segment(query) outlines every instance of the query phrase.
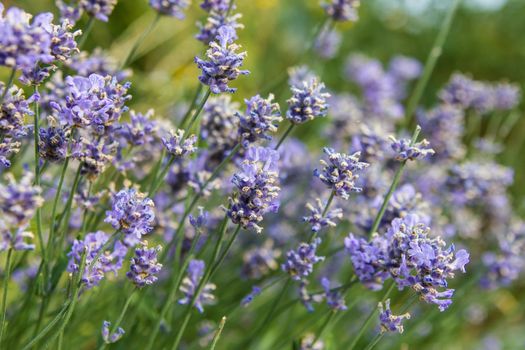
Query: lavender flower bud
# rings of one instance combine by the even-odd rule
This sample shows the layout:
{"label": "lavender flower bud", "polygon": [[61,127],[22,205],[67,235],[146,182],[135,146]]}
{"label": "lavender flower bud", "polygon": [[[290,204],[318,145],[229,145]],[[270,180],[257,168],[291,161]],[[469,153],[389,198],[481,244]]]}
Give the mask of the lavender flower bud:
{"label": "lavender flower bud", "polygon": [[180,19],[184,19],[185,16],[183,11],[187,9],[191,4],[190,0],[150,0],[149,2],[150,6],[162,14],[174,17]]}
{"label": "lavender flower bud", "polygon": [[16,251],[25,251],[34,250],[35,246],[32,242],[34,236],[30,231],[26,231],[26,227],[23,227],[11,230],[7,226],[6,228],[6,223],[0,220],[0,251],[5,251],[9,249],[12,249]]}
{"label": "lavender flower bud", "polygon": [[325,297],[328,305],[332,310],[337,311],[341,311],[348,310],[344,299],[341,295],[337,290],[333,291],[330,288],[330,281],[326,278],[323,277],[321,280],[321,284],[325,292]]}
{"label": "lavender flower bud", "polygon": [[282,119],[278,103],[273,103],[274,96],[271,93],[266,100],[258,95],[244,101],[247,106],[245,114],[238,114],[240,122],[239,125],[239,133],[243,147],[247,148],[250,143],[254,143],[259,139],[271,140],[269,133],[275,133],[278,129],[278,123],[282,121]]}
{"label": "lavender flower bud", "polygon": [[158,253],[161,249],[161,246],[150,248],[147,247],[147,242],[142,242],[140,247],[135,249],[135,255],[131,260],[130,270],[128,271],[126,275],[136,286],[140,288],[146,285],[150,285],[156,282],[158,274],[162,268],[162,264],[158,263],[157,258]]}
{"label": "lavender flower bud", "polygon": [[324,4],[323,6],[327,14],[331,17],[336,21],[358,21],[358,14],[357,10],[360,4],[360,0],[330,0],[329,4]]}
{"label": "lavender flower bud", "polygon": [[168,153],[177,158],[183,158],[193,153],[198,149],[194,146],[197,141],[197,136],[193,135],[185,139],[184,136],[185,131],[180,129],[170,132],[170,138],[162,138],[162,142]]}
{"label": "lavender flower bud", "polygon": [[106,217],[105,222],[111,224],[113,228],[122,232],[125,234],[124,242],[129,246],[133,246],[137,244],[141,241],[142,236],[147,234],[153,230],[153,224],[155,216],[153,209],[154,205],[153,201],[145,196],[143,193],[138,192],[134,189],[123,189],[114,195],[112,199],[112,209],[106,212]]}
{"label": "lavender flower bud", "polygon": [[237,21],[243,16],[240,14],[226,15],[226,11],[211,10],[207,18],[205,23],[198,22],[197,25],[199,29],[199,33],[196,35],[196,39],[202,42],[207,45],[215,39],[219,33],[219,29],[224,26],[230,27],[233,30],[232,35],[232,40],[234,41],[238,39],[237,33],[237,29],[242,29],[245,27]]}
{"label": "lavender flower bud", "polygon": [[101,334],[104,342],[107,344],[111,344],[116,342],[121,339],[125,332],[121,327],[118,327],[118,328],[114,333],[110,334],[110,330],[111,324],[109,321],[103,321],[103,325],[101,330]]}
{"label": "lavender flower bud", "polygon": [[301,243],[297,249],[288,251],[285,262],[281,266],[282,270],[290,275],[293,280],[300,281],[309,276],[313,271],[314,264],[324,260],[324,257],[316,256],[316,251],[318,246],[321,242],[320,238],[316,238],[311,244]]}
{"label": "lavender flower bud", "polygon": [[239,224],[246,229],[252,229],[259,233],[263,230],[258,224],[263,220],[263,215],[269,212],[276,212],[279,206],[278,202],[276,199],[280,190],[278,186],[278,174],[277,163],[280,155],[272,149],[261,147],[250,147],[246,153],[246,158],[240,166],[240,171],[233,175],[232,181],[238,190],[230,199],[230,209],[227,210],[227,214],[234,224]]}
{"label": "lavender flower bud", "polygon": [[323,29],[319,35],[316,39],[314,43],[314,48],[317,54],[323,59],[328,60],[334,58],[337,54],[339,50],[342,40],[342,36],[337,30],[333,29]]}
{"label": "lavender flower bud", "polygon": [[310,215],[303,217],[303,222],[308,222],[311,226],[313,232],[318,232],[324,227],[330,226],[335,228],[336,224],[334,220],[339,220],[343,217],[343,213],[341,208],[331,209],[323,216],[324,205],[318,197],[316,200],[316,207],[309,203],[307,203],[306,208],[310,211]]}
{"label": "lavender flower bud", "polygon": [[323,160],[320,161],[324,167],[321,171],[316,169],[313,175],[317,177],[335,193],[335,195],[344,199],[348,199],[351,192],[359,192],[363,189],[355,186],[355,182],[359,177],[358,172],[369,167],[369,163],[359,162],[360,152],[349,155],[342,153],[336,153],[332,148],[323,148],[324,152],[329,156],[329,163]]}
{"label": "lavender flower bud", "polygon": [[243,307],[247,307],[255,298],[256,297],[261,294],[262,290],[262,289],[257,286],[253,286],[252,289],[252,291],[245,297],[241,300],[241,306]]}
{"label": "lavender flower bud", "polygon": [[[197,291],[200,281],[204,274],[205,265],[202,260],[190,260],[187,271],[188,275],[183,280],[180,290],[186,296],[178,301],[181,304],[189,304]],[[194,306],[196,307],[198,311],[202,313],[204,311],[203,306],[214,302],[215,298],[212,293],[216,288],[215,284],[207,283],[206,284],[200,293],[196,298]]]}
{"label": "lavender flower bud", "polygon": [[396,153],[395,160],[400,161],[405,161],[410,160],[423,159],[434,154],[435,152],[432,148],[428,147],[430,143],[425,139],[419,142],[412,144],[410,139],[402,139],[398,140],[392,136],[390,138],[391,142],[391,146],[394,152]]}
{"label": "lavender flower bud", "polygon": [[79,0],[79,4],[80,8],[90,15],[101,21],[107,22],[117,3],[117,0]]}
{"label": "lavender flower bud", "polygon": [[396,332],[403,333],[403,326],[402,322],[406,319],[410,319],[410,314],[406,313],[401,315],[393,315],[390,309],[390,298],[385,301],[384,307],[382,302],[378,303],[379,312],[380,312],[379,316],[381,328],[381,333],[388,332]]}
{"label": "lavender flower bud", "polygon": [[287,101],[289,106],[286,117],[289,121],[295,124],[301,124],[314,119],[318,117],[322,117],[326,116],[328,108],[327,99],[331,95],[323,91],[326,86],[315,78],[310,80],[301,82],[302,84],[295,86],[290,86],[293,94],[291,98]]}
{"label": "lavender flower bud", "polygon": [[215,94],[223,92],[234,92],[237,90],[229,87],[228,83],[234,80],[240,75],[248,75],[248,71],[239,69],[242,65],[246,54],[245,52],[238,54],[236,52],[239,46],[233,43],[235,33],[233,28],[229,26],[223,26],[218,29],[218,34],[215,41],[210,43],[210,47],[206,53],[208,60],[203,60],[197,57],[195,59],[196,64],[202,72],[199,78],[202,84],[209,86],[211,91]]}

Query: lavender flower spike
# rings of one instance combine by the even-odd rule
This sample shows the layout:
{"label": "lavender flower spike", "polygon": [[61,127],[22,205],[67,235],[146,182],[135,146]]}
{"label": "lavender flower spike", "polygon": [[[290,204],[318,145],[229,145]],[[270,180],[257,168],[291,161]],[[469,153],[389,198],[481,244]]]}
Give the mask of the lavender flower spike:
{"label": "lavender flower spike", "polygon": [[80,0],[79,2],[80,8],[92,16],[101,21],[107,22],[109,20],[109,16],[112,12],[117,3],[117,0]]}
{"label": "lavender flower spike", "polygon": [[193,135],[185,139],[184,136],[184,130],[179,129],[176,131],[172,131],[169,138],[162,138],[162,141],[168,153],[177,158],[181,158],[193,153],[198,149],[194,146],[197,141],[197,136]]}
{"label": "lavender flower spike", "polygon": [[303,217],[303,222],[308,222],[311,226],[313,232],[318,232],[324,227],[330,226],[332,227],[336,226],[335,219],[339,220],[343,217],[343,213],[341,208],[337,208],[329,210],[325,215],[323,215],[324,205],[318,197],[316,200],[316,206],[315,206],[307,202],[306,208],[310,211],[310,215]]}
{"label": "lavender flower spike", "polygon": [[369,164],[364,162],[359,162],[360,152],[349,155],[342,153],[336,153],[332,148],[324,148],[324,152],[329,156],[329,162],[322,160],[320,161],[323,166],[322,170],[315,169],[314,176],[318,177],[325,184],[334,191],[335,195],[344,199],[348,199],[351,192],[359,192],[363,189],[355,186],[355,182],[359,177],[356,172],[361,171],[369,166]]}
{"label": "lavender flower spike", "polygon": [[324,257],[318,256],[316,254],[317,247],[321,242],[320,238],[316,238],[312,243],[300,243],[299,247],[295,250],[291,250],[286,254],[287,259],[281,266],[282,270],[288,273],[293,280],[300,281],[312,273],[314,264],[324,260]]}
{"label": "lavender flower spike", "polygon": [[228,86],[229,82],[235,80],[240,75],[248,75],[249,71],[240,69],[246,56],[246,52],[236,53],[239,46],[233,43],[233,39],[235,35],[235,30],[229,26],[223,26],[218,29],[218,34],[215,41],[210,43],[210,47],[206,53],[208,60],[203,60],[195,56],[195,62],[201,71],[199,79],[203,84],[209,86],[211,91],[215,94],[223,92],[229,92],[233,93],[237,90]]}
{"label": "lavender flower spike", "polygon": [[118,328],[115,332],[110,334],[110,330],[111,324],[109,321],[104,321],[103,324],[101,331],[102,337],[105,343],[107,344],[111,344],[116,342],[121,339],[125,332],[121,327],[118,327]]}
{"label": "lavender flower spike", "polygon": [[183,11],[189,7],[191,3],[190,0],[150,0],[149,2],[150,6],[156,10],[161,14],[174,17],[178,19],[184,19],[185,16]]}
{"label": "lavender flower spike", "polygon": [[158,263],[157,258],[158,253],[161,249],[161,246],[150,248],[147,247],[147,242],[142,242],[141,246],[135,250],[135,255],[131,260],[130,270],[127,272],[126,276],[138,287],[143,287],[154,283],[158,280],[157,276],[162,267],[162,264]]}
{"label": "lavender flower spike", "polygon": [[406,313],[401,315],[393,315],[390,308],[390,299],[386,299],[384,307],[381,301],[378,306],[380,313],[379,317],[381,325],[381,333],[388,332],[396,332],[403,333],[404,330],[402,322],[406,319],[410,319],[410,314]]}
{"label": "lavender flower spike", "polygon": [[325,85],[319,82],[317,78],[313,78],[307,81],[302,81],[302,84],[291,87],[293,95],[288,101],[289,106],[286,117],[289,121],[295,124],[301,124],[314,119],[318,117],[322,117],[326,116],[328,109],[327,99],[331,96],[329,93],[324,92]]}
{"label": "lavender flower spike", "polygon": [[153,209],[154,205],[153,201],[134,189],[123,189],[114,195],[112,199],[112,209],[106,212],[106,217],[105,222],[111,224],[115,229],[119,230],[125,234],[124,242],[129,246],[133,246],[140,242],[142,236],[148,234],[153,228],[153,223],[155,216]]}
{"label": "lavender flower spike", "polygon": [[282,119],[278,103],[273,103],[274,96],[271,93],[266,100],[258,95],[244,101],[246,102],[247,107],[244,115],[238,113],[239,121],[239,132],[243,146],[245,148],[251,143],[253,143],[259,139],[271,139],[270,133],[276,133],[278,123],[282,121]]}
{"label": "lavender flower spike", "polygon": [[402,139],[398,140],[394,137],[390,135],[391,145],[392,148],[396,154],[395,159],[398,161],[414,160],[419,159],[423,159],[436,153],[432,148],[429,147],[429,142],[425,139],[419,142],[415,143],[411,145],[411,140],[407,139]]}
{"label": "lavender flower spike", "polygon": [[358,17],[357,9],[360,4],[360,0],[330,0],[330,3],[324,5],[326,13],[336,21],[357,21]]}

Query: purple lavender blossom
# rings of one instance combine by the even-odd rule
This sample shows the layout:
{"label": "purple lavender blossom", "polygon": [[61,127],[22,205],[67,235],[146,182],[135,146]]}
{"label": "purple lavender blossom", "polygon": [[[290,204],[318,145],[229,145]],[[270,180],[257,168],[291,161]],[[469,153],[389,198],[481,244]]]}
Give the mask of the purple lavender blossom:
{"label": "purple lavender blossom", "polygon": [[324,160],[320,161],[323,166],[322,170],[315,169],[314,176],[318,177],[322,182],[334,192],[336,196],[344,199],[348,199],[351,192],[359,192],[363,189],[356,186],[355,182],[359,177],[357,173],[368,167],[370,164],[359,161],[360,154],[359,152],[349,155],[342,153],[336,153],[333,149],[325,147],[323,150],[328,156],[329,163]]}
{"label": "purple lavender blossom", "polygon": [[116,342],[121,339],[125,332],[122,327],[118,327],[116,331],[110,334],[110,330],[111,324],[109,321],[103,321],[103,325],[101,331],[102,338],[105,343],[107,344],[111,344]]}
{"label": "purple lavender blossom", "polygon": [[111,224],[113,228],[125,234],[124,242],[129,246],[133,246],[137,244],[141,241],[142,236],[147,234],[153,230],[153,224],[155,216],[153,209],[154,205],[153,201],[134,189],[123,189],[114,195],[112,199],[112,209],[106,212],[106,217],[105,222]]}
{"label": "purple lavender blossom", "polygon": [[38,63],[49,64],[53,62],[54,58],[51,52],[51,43],[52,39],[45,27],[51,25],[52,13],[43,13],[38,15],[31,21],[32,16],[19,8],[13,7],[9,8],[4,15],[4,6],[0,3],[0,65],[22,70],[25,72],[33,70]]}
{"label": "purple lavender blossom", "polygon": [[271,93],[266,100],[258,95],[257,95],[245,100],[246,106],[246,112],[243,114],[238,113],[239,123],[239,133],[243,147],[247,148],[250,143],[254,143],[259,139],[271,140],[269,133],[275,133],[278,128],[278,123],[282,121],[282,119],[278,103],[272,102],[274,97]]}
{"label": "purple lavender blossom", "polygon": [[291,86],[302,86],[303,82],[307,82],[315,79],[319,80],[318,76],[306,65],[299,66],[289,67],[287,71],[289,76],[288,83]]}
{"label": "purple lavender blossom", "polygon": [[515,84],[505,83],[500,83],[494,86],[495,104],[495,109],[500,110],[510,110],[517,106],[520,102],[521,98],[521,90],[519,86]]}
{"label": "purple lavender blossom", "polygon": [[11,249],[17,251],[25,251],[34,250],[35,246],[32,242],[34,235],[30,232],[25,230],[28,227],[23,227],[10,230],[7,226],[6,228],[4,222],[0,221],[0,251],[5,251]]}
{"label": "purple lavender blossom", "polygon": [[117,0],[79,0],[79,4],[80,8],[90,15],[101,21],[107,22],[117,3]]}
{"label": "purple lavender blossom", "polygon": [[21,228],[30,221],[33,217],[37,208],[43,205],[43,198],[41,197],[42,189],[38,186],[33,186],[33,175],[29,172],[25,172],[25,174],[18,182],[10,172],[4,175],[5,180],[0,183],[0,206],[1,220],[4,221],[7,227]]}
{"label": "purple lavender blossom", "polygon": [[357,10],[360,4],[360,0],[329,0],[329,3],[325,3],[323,6],[327,14],[328,15],[333,18],[333,20],[342,22],[346,21],[350,21],[354,22],[358,20],[358,14]]}
{"label": "purple lavender blossom", "polygon": [[261,294],[262,290],[261,288],[257,286],[253,286],[252,289],[252,291],[245,297],[241,300],[241,306],[246,307],[250,304],[252,303],[252,302],[255,298],[256,297]]}
{"label": "purple lavender blossom", "polygon": [[229,7],[229,3],[232,1],[226,0],[203,0],[200,6],[202,9],[208,12],[214,11],[223,12],[227,11]]}
{"label": "purple lavender blossom", "polygon": [[[469,254],[463,249],[456,252],[453,245],[445,249],[446,243],[439,237],[429,237],[430,229],[423,224],[417,216],[412,214],[394,220],[385,236],[374,235],[370,243],[361,238],[357,239],[351,234],[345,240],[345,245],[352,261],[357,275],[364,284],[373,289],[380,289],[383,282],[387,278],[392,277],[400,290],[409,287],[419,294],[424,301],[438,305],[439,311],[444,311],[452,303],[453,289],[446,289],[448,285],[447,278],[454,278],[454,270],[460,270],[465,273],[465,266],[469,261]],[[444,292],[438,289],[445,288]]]}
{"label": "purple lavender blossom", "polygon": [[82,15],[82,9],[78,6],[76,6],[73,4],[66,3],[62,0],[55,0],[56,5],[59,10],[60,13],[60,17],[62,21],[67,20],[70,24],[74,26],[78,20],[79,20]]}
{"label": "purple lavender blossom", "polygon": [[316,340],[316,335],[312,333],[307,334],[301,338],[300,346],[299,350],[325,350],[325,343],[321,340]]}
{"label": "purple lavender blossom", "polygon": [[230,150],[235,146],[238,141],[239,108],[239,104],[231,101],[231,95],[218,95],[209,99],[204,107],[202,114],[201,131],[201,138],[207,142],[208,148],[211,153],[210,158],[220,163],[227,155]]}
{"label": "purple lavender blossom", "polygon": [[209,44],[216,38],[219,33],[219,29],[225,26],[229,27],[233,29],[232,36],[232,40],[238,40],[237,29],[242,29],[245,27],[237,21],[242,17],[241,14],[234,14],[226,16],[226,12],[222,12],[213,10],[209,13],[205,23],[197,22],[197,25],[199,29],[199,33],[195,36],[197,40],[201,41],[205,44]]}
{"label": "purple lavender blossom", "polygon": [[242,276],[251,279],[259,279],[267,275],[271,272],[278,269],[279,266],[276,259],[278,259],[281,255],[281,251],[275,248],[274,249],[274,244],[272,239],[266,241],[262,246],[253,248],[245,252],[243,256]]}
{"label": "purple lavender blossom", "polygon": [[51,107],[55,110],[61,122],[71,126],[82,127],[90,126],[96,134],[102,135],[112,130],[112,126],[117,122],[122,114],[128,109],[125,105],[127,101],[132,97],[126,93],[131,83],[119,84],[116,79],[109,76],[104,77],[97,74],[91,74],[88,78],[77,76],[73,77],[69,76],[65,78],[66,86],[66,95],[63,100],[50,102]]}
{"label": "purple lavender blossom", "polygon": [[183,158],[193,153],[198,149],[194,146],[197,141],[197,137],[194,135],[189,136],[188,138],[184,138],[185,130],[178,129],[178,130],[170,132],[170,138],[162,138],[162,142],[164,146],[169,154],[176,158]]}
{"label": "purple lavender blossom", "polygon": [[80,161],[82,166],[81,169],[81,174],[86,176],[92,181],[96,179],[99,175],[103,173],[107,166],[113,161],[117,146],[116,142],[106,144],[106,139],[101,139],[98,141],[90,141],[87,139],[82,138],[77,142],[75,143],[71,157]]}
{"label": "purple lavender blossom", "polygon": [[313,271],[314,264],[324,260],[324,257],[318,256],[316,254],[317,247],[321,242],[321,238],[317,238],[311,243],[300,243],[297,249],[288,251],[286,255],[286,261],[281,266],[282,270],[290,275],[291,278],[296,281],[300,281],[309,276]]}
{"label": "purple lavender blossom", "polygon": [[238,190],[230,198],[230,208],[226,211],[233,223],[239,224],[246,229],[251,229],[259,233],[263,230],[258,224],[263,220],[263,215],[269,212],[277,212],[279,204],[276,199],[280,190],[278,186],[278,164],[279,154],[272,149],[261,147],[251,147],[246,152],[246,158],[242,163],[238,172],[233,175],[232,182]]}
{"label": "purple lavender blossom", "polygon": [[430,143],[425,139],[419,142],[414,143],[409,139],[402,139],[398,140],[392,136],[390,137],[392,150],[396,153],[395,160],[399,161],[403,161],[421,159],[427,158],[435,153],[433,149],[429,147]]}
{"label": "purple lavender blossom", "polygon": [[[180,290],[186,296],[178,301],[181,304],[190,304],[192,299],[194,298],[201,279],[204,275],[205,263],[201,260],[190,260],[187,271],[188,275],[183,280]],[[215,298],[212,293],[216,288],[215,284],[210,283],[206,283],[199,295],[195,299],[194,305],[201,314],[204,311],[203,306],[214,302]]]}
{"label": "purple lavender blossom", "polygon": [[390,60],[388,73],[400,80],[410,81],[415,79],[419,77],[422,71],[422,66],[420,62],[410,57],[404,56],[396,56]]}
{"label": "purple lavender blossom", "polygon": [[63,128],[51,126],[47,128],[41,128],[39,131],[39,153],[41,158],[48,161],[53,162],[57,162],[61,161],[65,159],[67,154],[68,144],[67,138],[68,134]]}
{"label": "purple lavender blossom", "polygon": [[[82,274],[81,281],[89,289],[99,284],[104,277],[106,273],[112,272],[116,275],[120,269],[127,252],[127,248],[120,241],[116,241],[112,250],[106,250],[101,253],[99,252],[109,240],[109,236],[105,233],[101,231],[88,233],[83,240],[75,240],[68,255],[69,259],[67,271],[73,273],[78,273],[81,265],[83,256],[85,255],[85,269]],[[95,262],[94,260],[100,254],[100,256]],[[110,247],[105,247],[105,249],[110,249]]]}
{"label": "purple lavender blossom", "polygon": [[379,311],[380,312],[379,317],[381,329],[381,333],[388,332],[396,332],[403,333],[403,321],[406,319],[410,319],[410,314],[406,313],[401,315],[393,315],[390,308],[390,299],[387,299],[384,304],[380,302],[378,305]]}
{"label": "purple lavender blossom", "polygon": [[319,232],[322,228],[330,226],[331,227],[335,227],[337,223],[333,220],[339,220],[343,217],[343,213],[341,208],[337,208],[328,210],[326,214],[323,215],[325,205],[318,197],[316,200],[316,207],[309,203],[307,203],[306,208],[310,211],[310,215],[303,217],[303,222],[308,222],[311,226],[313,232]]}
{"label": "purple lavender blossom", "polygon": [[149,0],[149,5],[160,13],[164,15],[171,16],[180,19],[184,19],[184,12],[191,4],[190,0]]}
{"label": "purple lavender blossom", "polygon": [[324,277],[321,280],[321,284],[325,292],[324,296],[325,296],[328,305],[332,310],[337,311],[341,311],[348,310],[344,299],[341,295],[337,290],[331,290],[330,285],[330,280]]}
{"label": "purple lavender blossom", "polygon": [[5,137],[0,142],[0,163],[3,167],[8,168],[11,166],[11,162],[9,158],[20,151],[21,143],[13,138],[13,137],[9,135]]}
{"label": "purple lavender blossom", "polygon": [[307,81],[302,81],[300,85],[292,85],[291,88],[293,96],[287,100],[289,107],[285,117],[294,124],[301,124],[319,117],[325,117],[328,109],[327,99],[331,95],[323,91],[326,86],[315,78]]}
{"label": "purple lavender blossom", "polygon": [[130,270],[128,271],[126,275],[137,287],[141,288],[147,285],[150,285],[156,282],[158,278],[157,276],[162,268],[162,264],[158,263],[158,253],[161,249],[161,245],[153,248],[148,248],[146,242],[143,242],[139,247],[135,249],[135,255],[131,260]]}
{"label": "purple lavender blossom", "polygon": [[131,110],[130,113],[130,122],[121,123],[121,127],[118,132],[126,141],[129,145],[136,146],[140,146],[153,143],[158,131],[158,124],[156,120],[154,120],[154,113],[153,109],[149,109],[145,114]]}
{"label": "purple lavender blossom", "polygon": [[208,222],[209,218],[209,212],[205,211],[203,207],[202,206],[198,207],[199,214],[196,217],[190,213],[189,218],[190,224],[197,230],[202,230],[204,226],[205,227]]}
{"label": "purple lavender blossom", "polygon": [[198,67],[202,71],[199,77],[200,82],[208,86],[213,94],[218,94],[222,92],[229,92],[233,93],[237,90],[228,86],[229,82],[235,80],[240,75],[246,75],[250,73],[246,70],[238,69],[242,66],[246,53],[236,53],[239,46],[233,43],[235,32],[233,28],[229,26],[223,26],[218,29],[218,34],[215,41],[210,43],[210,47],[206,53],[208,60],[203,60],[195,56],[195,61]]}

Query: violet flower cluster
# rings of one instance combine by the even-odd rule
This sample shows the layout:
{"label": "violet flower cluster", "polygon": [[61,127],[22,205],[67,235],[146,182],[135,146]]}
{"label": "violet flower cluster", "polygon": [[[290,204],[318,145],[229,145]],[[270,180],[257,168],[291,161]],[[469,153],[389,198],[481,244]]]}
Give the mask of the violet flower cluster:
{"label": "violet flower cluster", "polygon": [[211,283],[206,283],[199,294],[195,295],[205,271],[205,263],[201,260],[190,260],[187,271],[187,276],[183,280],[180,289],[184,296],[179,302],[181,304],[191,304],[193,299],[195,299],[193,303],[196,309],[201,313],[204,311],[204,306],[214,303],[215,298],[213,292],[217,287]]}
{"label": "violet flower cluster", "polygon": [[139,247],[135,249],[135,254],[131,261],[130,268],[126,275],[136,287],[140,288],[155,283],[159,277],[157,277],[163,266],[158,261],[158,253],[162,248],[159,246],[148,249],[147,242],[143,242]]}

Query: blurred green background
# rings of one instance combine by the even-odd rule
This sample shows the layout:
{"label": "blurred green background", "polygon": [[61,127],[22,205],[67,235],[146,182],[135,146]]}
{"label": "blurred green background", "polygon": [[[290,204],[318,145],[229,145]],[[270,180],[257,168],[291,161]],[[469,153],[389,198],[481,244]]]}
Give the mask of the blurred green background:
{"label": "blurred green background", "polygon": [[[424,62],[432,45],[450,0],[372,0],[362,1],[358,23],[338,26],[344,37],[341,52],[335,59],[325,62],[313,57],[300,57],[304,46],[324,16],[318,0],[237,0],[238,10],[243,16],[240,22],[246,26],[240,33],[239,43],[249,53],[244,66],[252,72],[248,77],[242,77],[232,84],[239,89],[234,98],[239,101],[282,79],[288,67],[299,63],[308,63],[320,74],[330,90],[339,91],[351,90],[351,86],[343,77],[343,66],[348,53],[360,52],[385,62],[397,54],[412,56]],[[455,71],[465,72],[480,80],[510,80],[525,88],[525,0],[464,0],[453,24],[443,52],[423,97],[423,104],[430,107],[436,100],[436,93]],[[159,115],[168,117],[191,98],[197,85],[198,72],[193,62],[193,56],[202,54],[204,47],[192,37],[198,31],[194,23],[205,18],[205,12],[198,7],[199,1],[194,1],[184,21],[165,17],[143,44],[133,65],[132,108],[142,111],[154,107]],[[481,338],[496,334],[500,337],[506,337],[511,349],[525,349],[524,298],[516,299],[525,289],[522,281],[512,292],[506,290],[472,296],[474,306],[477,298],[492,306],[489,321],[482,324],[459,328],[462,319],[474,317],[475,309],[464,308],[439,319],[441,330],[432,333],[448,336],[423,340],[420,344],[425,348],[448,349],[477,348]],[[155,16],[145,0],[120,0],[108,23],[97,22],[87,42],[86,49],[101,47],[107,50],[118,60],[123,59],[136,39]],[[516,180],[512,192],[516,207],[524,214],[525,183],[523,155],[525,148],[525,117],[521,119],[505,141],[505,151],[499,156],[502,163],[515,168]],[[12,0],[3,2],[6,7],[16,5],[32,13],[51,10],[57,13],[52,0]],[[309,139],[308,144],[312,147],[325,143],[313,137],[316,123],[309,128],[302,128],[296,136]],[[279,102],[285,101],[288,95],[285,89],[274,90]],[[86,22],[79,22],[80,29]]]}

